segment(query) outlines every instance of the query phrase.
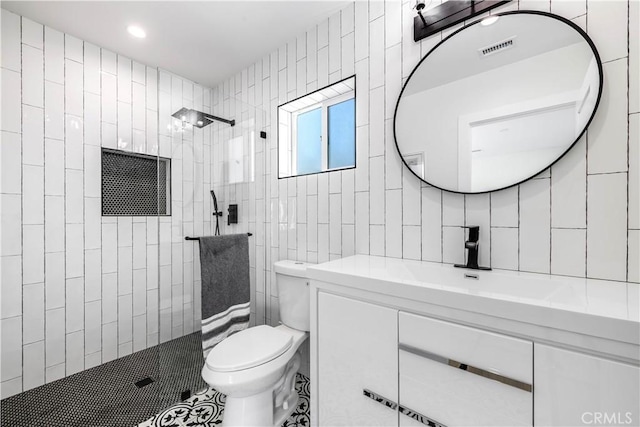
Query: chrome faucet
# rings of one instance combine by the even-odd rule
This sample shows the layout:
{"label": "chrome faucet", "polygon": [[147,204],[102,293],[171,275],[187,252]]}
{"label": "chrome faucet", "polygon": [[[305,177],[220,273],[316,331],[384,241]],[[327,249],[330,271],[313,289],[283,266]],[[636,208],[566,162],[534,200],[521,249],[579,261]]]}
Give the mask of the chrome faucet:
{"label": "chrome faucet", "polygon": [[482,267],[478,265],[479,239],[479,226],[466,226],[465,228],[469,228],[469,235],[468,239],[465,243],[465,248],[468,251],[467,256],[467,260],[466,264],[454,264],[454,267],[473,269],[480,270],[491,270],[491,267]]}

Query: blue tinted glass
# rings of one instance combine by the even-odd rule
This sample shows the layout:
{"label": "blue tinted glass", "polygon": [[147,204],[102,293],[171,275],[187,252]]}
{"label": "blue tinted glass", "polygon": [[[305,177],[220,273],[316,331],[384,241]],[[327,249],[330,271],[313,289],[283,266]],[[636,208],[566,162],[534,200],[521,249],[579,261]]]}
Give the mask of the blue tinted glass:
{"label": "blue tinted glass", "polygon": [[297,115],[297,174],[304,174],[320,172],[322,168],[321,127],[321,109],[319,108]]}
{"label": "blue tinted glass", "polygon": [[328,131],[329,135],[328,150],[328,165],[329,169],[355,166],[355,99],[352,99],[333,105],[328,108]]}

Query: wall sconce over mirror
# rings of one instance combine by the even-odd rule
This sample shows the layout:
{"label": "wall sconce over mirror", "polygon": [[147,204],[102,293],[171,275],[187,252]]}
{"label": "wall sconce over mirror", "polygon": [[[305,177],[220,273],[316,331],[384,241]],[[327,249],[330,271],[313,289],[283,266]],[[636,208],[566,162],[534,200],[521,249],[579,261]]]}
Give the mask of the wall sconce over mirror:
{"label": "wall sconce over mirror", "polygon": [[281,105],[278,108],[278,178],[284,178],[346,169],[355,167],[355,75],[347,78]]}
{"label": "wall sconce over mirror", "polygon": [[510,2],[512,0],[454,0],[444,1],[442,4],[432,7],[434,0],[416,0],[414,7],[418,15],[414,17],[414,41],[417,42],[427,37],[457,24]]}
{"label": "wall sconce over mirror", "polygon": [[520,183],[542,172],[564,155],[583,135],[594,116],[601,97],[603,81],[602,63],[594,44],[584,31],[571,21],[545,12],[521,11],[497,14],[490,25],[475,22],[455,32],[434,47],[415,67],[401,91],[394,117],[394,135],[401,158],[410,171],[428,184],[449,191],[463,193],[480,193],[498,190]]}

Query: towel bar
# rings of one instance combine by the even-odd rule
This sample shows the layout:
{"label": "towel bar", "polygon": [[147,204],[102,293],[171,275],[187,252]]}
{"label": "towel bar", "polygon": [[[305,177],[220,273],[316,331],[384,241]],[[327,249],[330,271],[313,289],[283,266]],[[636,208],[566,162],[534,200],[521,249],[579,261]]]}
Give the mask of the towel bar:
{"label": "towel bar", "polygon": [[[185,240],[189,241],[198,240],[199,242],[200,238],[198,237],[191,237],[187,236],[186,235]],[[248,236],[252,236],[252,233],[247,233]]]}

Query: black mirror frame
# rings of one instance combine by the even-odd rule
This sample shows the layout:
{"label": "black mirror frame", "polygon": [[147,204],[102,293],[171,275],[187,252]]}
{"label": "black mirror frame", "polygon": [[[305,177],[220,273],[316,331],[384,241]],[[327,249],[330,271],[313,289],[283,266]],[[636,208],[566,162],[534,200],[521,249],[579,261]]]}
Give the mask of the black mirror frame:
{"label": "black mirror frame", "polygon": [[574,23],[567,19],[549,12],[522,10],[524,11],[511,11],[499,13],[492,16],[502,16],[518,14],[542,15],[562,22],[571,27],[581,35],[589,45],[594,55],[598,67],[599,77],[599,88],[597,97],[592,114],[582,130],[573,143],[570,144],[567,149],[552,162],[540,170],[528,177],[522,180],[509,185],[491,190],[476,192],[472,192],[456,191],[440,187],[429,182],[415,173],[406,162],[399,147],[396,128],[398,108],[403,94],[413,75],[430,54],[448,40],[453,37],[458,33],[472,26],[480,23],[484,18],[475,21],[457,30],[436,44],[416,65],[405,82],[399,95],[394,112],[393,127],[393,134],[397,152],[407,170],[423,182],[430,186],[448,192],[460,194],[484,194],[499,191],[519,185],[527,181],[543,172],[552,166],[567,154],[582,137],[589,127],[598,109],[603,90],[604,79],[602,62],[600,56],[594,43],[584,30]]}

